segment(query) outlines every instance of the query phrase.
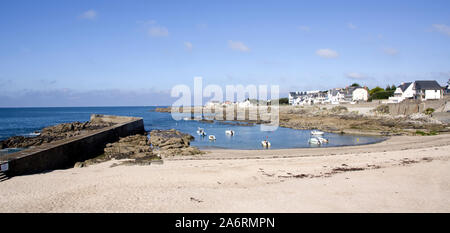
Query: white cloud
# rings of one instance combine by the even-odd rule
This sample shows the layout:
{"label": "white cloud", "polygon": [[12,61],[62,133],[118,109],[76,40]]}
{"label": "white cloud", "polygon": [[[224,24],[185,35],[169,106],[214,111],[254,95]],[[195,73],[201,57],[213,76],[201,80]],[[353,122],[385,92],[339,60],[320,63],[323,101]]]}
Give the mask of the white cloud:
{"label": "white cloud", "polygon": [[344,75],[346,76],[346,77],[350,79],[357,80],[362,80],[370,78],[366,75],[361,73],[355,72],[350,72]]}
{"label": "white cloud", "polygon": [[82,19],[87,19],[92,20],[96,18],[97,16],[97,12],[91,9],[92,10],[89,10],[83,13],[78,17]]}
{"label": "white cloud", "polygon": [[251,50],[244,44],[245,43],[239,41],[235,41],[229,40],[228,43],[229,47],[234,50],[243,52],[247,52]]}
{"label": "white cloud", "polygon": [[450,26],[444,25],[446,24],[435,24],[431,26],[435,29],[433,30],[435,30],[439,32],[448,35],[446,36],[450,36]]}
{"label": "white cloud", "polygon": [[307,32],[305,31],[310,31],[310,27],[302,25],[298,27],[299,30],[303,31]]}
{"label": "white cloud", "polygon": [[392,48],[384,48],[383,51],[384,53],[389,55],[394,56],[398,54],[400,52],[396,49]]}
{"label": "white cloud", "polygon": [[348,28],[352,29],[356,29],[358,27],[356,26],[352,23],[348,23],[347,27],[348,25]]}
{"label": "white cloud", "polygon": [[164,27],[160,26],[152,26],[148,31],[149,35],[153,37],[164,37],[169,35],[168,29]]}
{"label": "white cloud", "polygon": [[193,46],[191,42],[184,42],[185,48],[190,51],[191,49],[192,51]]}
{"label": "white cloud", "polygon": [[335,51],[330,49],[320,49],[316,51],[316,54],[321,57],[326,58],[336,58],[340,55]]}
{"label": "white cloud", "polygon": [[149,36],[156,37],[165,37],[169,35],[169,32],[167,28],[163,26],[158,25],[156,20],[139,20],[135,22],[142,26],[144,30],[148,33]]}

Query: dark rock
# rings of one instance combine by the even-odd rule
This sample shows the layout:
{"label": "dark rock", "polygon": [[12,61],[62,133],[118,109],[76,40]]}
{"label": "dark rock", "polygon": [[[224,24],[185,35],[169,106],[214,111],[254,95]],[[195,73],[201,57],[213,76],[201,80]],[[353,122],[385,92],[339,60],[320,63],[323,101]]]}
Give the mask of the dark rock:
{"label": "dark rock", "polygon": [[83,131],[100,129],[106,127],[112,126],[114,123],[98,122],[76,122],[59,124],[54,126],[47,127],[41,130],[41,134],[35,137],[14,136],[7,139],[2,142],[0,148],[27,148],[33,146],[37,146],[55,141],[61,140],[72,137],[80,135]]}
{"label": "dark rock", "polygon": [[121,139],[117,142],[113,143],[109,143],[104,150],[106,159],[140,159],[144,158],[153,157],[152,149],[146,135],[133,135]]}
{"label": "dark rock", "polygon": [[190,146],[190,141],[194,140],[193,136],[188,134],[182,133],[174,129],[169,130],[154,130],[150,132],[150,141],[155,153],[161,156],[189,155],[203,154],[198,148]]}
{"label": "dark rock", "polygon": [[190,143],[190,141],[195,140],[193,136],[188,134],[182,133],[174,129],[170,129],[172,130],[155,130],[151,131],[150,136],[150,141],[153,147],[157,147],[162,149],[185,148],[189,147]]}

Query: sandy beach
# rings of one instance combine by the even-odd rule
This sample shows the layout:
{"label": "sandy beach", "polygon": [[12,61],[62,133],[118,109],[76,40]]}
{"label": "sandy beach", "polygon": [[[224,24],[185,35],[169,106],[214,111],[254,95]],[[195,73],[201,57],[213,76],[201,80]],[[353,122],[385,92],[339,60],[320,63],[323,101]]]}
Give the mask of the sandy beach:
{"label": "sandy beach", "polygon": [[163,164],[154,164],[147,166],[112,166],[120,161],[110,161],[87,167],[52,171],[40,174],[14,177],[0,183],[0,212],[450,212],[450,138],[448,133],[436,136],[397,136],[380,143],[368,145],[333,148],[321,148],[270,150],[215,150],[200,156],[166,159]]}

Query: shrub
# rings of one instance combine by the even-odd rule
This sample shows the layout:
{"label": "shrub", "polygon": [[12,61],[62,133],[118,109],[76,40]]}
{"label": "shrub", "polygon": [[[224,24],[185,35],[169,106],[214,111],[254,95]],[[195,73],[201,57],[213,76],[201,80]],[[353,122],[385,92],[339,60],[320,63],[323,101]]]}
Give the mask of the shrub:
{"label": "shrub", "polygon": [[384,89],[377,86],[378,87],[372,88],[374,89],[369,90],[369,95],[372,95],[379,92],[384,92],[385,90]]}
{"label": "shrub", "polygon": [[[287,98],[282,98],[278,99],[278,104],[281,105],[288,105],[289,103],[289,99]],[[275,105],[275,101],[277,100],[272,100],[271,103],[271,105]]]}
{"label": "shrub", "polygon": [[369,100],[383,99],[387,99],[392,96],[394,95],[395,90],[393,91],[382,91],[376,92],[370,95]]}
{"label": "shrub", "polygon": [[432,108],[427,108],[424,112],[424,114],[429,115],[431,115],[435,110]]}
{"label": "shrub", "polygon": [[415,133],[419,135],[426,136],[436,135],[439,133],[435,131],[430,131],[429,133],[418,130],[415,132]]}
{"label": "shrub", "polygon": [[375,112],[385,114],[389,114],[389,106],[387,105],[380,105],[374,109]]}
{"label": "shrub", "polygon": [[422,131],[417,130],[415,133],[419,135],[425,136],[428,134]]}
{"label": "shrub", "polygon": [[332,108],[331,111],[331,112],[338,113],[342,112],[346,112],[349,110],[344,106],[336,106]]}

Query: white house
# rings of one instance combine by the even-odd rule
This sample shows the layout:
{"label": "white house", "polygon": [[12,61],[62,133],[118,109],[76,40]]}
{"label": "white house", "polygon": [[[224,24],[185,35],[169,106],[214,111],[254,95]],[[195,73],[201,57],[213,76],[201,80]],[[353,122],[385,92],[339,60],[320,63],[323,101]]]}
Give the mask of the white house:
{"label": "white house", "polygon": [[447,82],[447,85],[443,87],[443,94],[446,95],[450,94],[450,78]]}
{"label": "white house", "polygon": [[308,91],[304,92],[290,92],[289,95],[289,104],[292,105],[311,105],[321,103],[325,103],[327,99],[327,91]]}
{"label": "white house", "polygon": [[443,87],[440,86],[436,81],[432,80],[423,80],[421,81],[415,81],[414,84],[413,89],[415,92],[415,99],[428,100],[441,99],[443,95]]}
{"label": "white house", "polygon": [[303,92],[289,92],[289,105],[298,105],[298,102],[300,102],[296,99],[299,99],[297,98],[303,95]]}
{"label": "white house", "polygon": [[332,104],[338,104],[343,101],[344,101],[345,97],[345,92],[344,94],[343,89],[339,88],[335,88],[328,91],[328,100],[326,100]]}
{"label": "white house", "polygon": [[245,100],[247,101],[241,102],[238,103],[238,107],[241,108],[249,107],[253,106],[253,105],[249,99]]}
{"label": "white house", "polygon": [[352,100],[355,101],[367,101],[369,96],[368,90],[365,88],[361,88],[361,87],[353,90],[352,95]]}
{"label": "white house", "polygon": [[389,102],[393,103],[397,103],[401,102],[406,99],[419,99],[423,101],[426,100],[441,99],[443,95],[443,88],[434,80],[420,80],[413,82],[403,83],[399,86],[397,88],[394,93],[394,96],[389,98]]}
{"label": "white house", "polygon": [[393,97],[389,97],[389,101],[387,102],[393,103],[397,103],[401,102],[405,99],[410,99],[414,97],[414,94],[412,82],[408,82],[406,83],[401,83],[396,89]]}
{"label": "white house", "polygon": [[215,107],[220,105],[220,102],[218,101],[210,101],[206,103],[205,107]]}

